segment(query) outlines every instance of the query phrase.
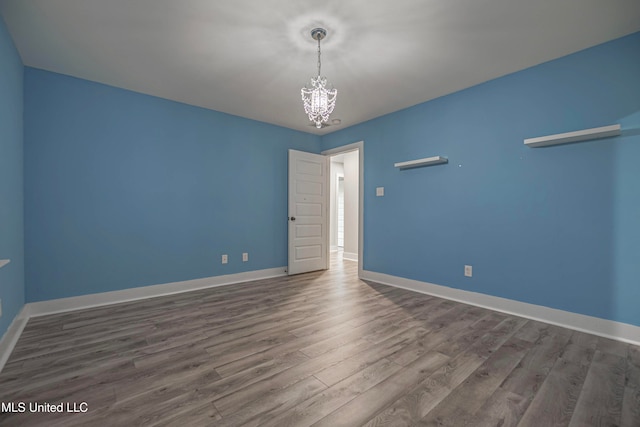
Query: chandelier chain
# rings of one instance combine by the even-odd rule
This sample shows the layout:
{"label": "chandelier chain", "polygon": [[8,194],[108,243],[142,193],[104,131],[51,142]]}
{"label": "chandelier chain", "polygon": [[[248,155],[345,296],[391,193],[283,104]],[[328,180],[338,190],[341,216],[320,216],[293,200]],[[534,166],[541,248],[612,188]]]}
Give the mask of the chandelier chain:
{"label": "chandelier chain", "polygon": [[318,61],[317,65],[318,69],[318,76],[322,75],[321,74],[321,59],[320,38],[318,38]]}

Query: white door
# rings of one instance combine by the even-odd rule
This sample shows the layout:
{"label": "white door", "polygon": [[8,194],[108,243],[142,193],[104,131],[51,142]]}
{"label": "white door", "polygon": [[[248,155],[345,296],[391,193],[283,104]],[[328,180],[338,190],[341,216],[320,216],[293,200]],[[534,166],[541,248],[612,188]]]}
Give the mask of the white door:
{"label": "white door", "polygon": [[288,275],[327,269],[327,246],[328,234],[327,230],[328,176],[328,162],[326,156],[293,150],[289,150],[288,217]]}

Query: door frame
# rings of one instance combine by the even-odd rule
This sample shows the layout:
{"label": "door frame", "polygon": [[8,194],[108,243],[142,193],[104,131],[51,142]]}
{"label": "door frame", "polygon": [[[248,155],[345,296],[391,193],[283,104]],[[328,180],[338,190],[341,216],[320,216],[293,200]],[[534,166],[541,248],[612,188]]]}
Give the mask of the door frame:
{"label": "door frame", "polygon": [[[359,156],[359,174],[358,203],[358,278],[362,278],[363,274],[364,232],[364,141],[361,141],[326,150],[320,153],[328,157],[358,150]],[[330,233],[327,232],[327,240],[326,244],[327,252],[327,260],[329,260],[330,242]],[[329,211],[331,202],[327,207],[327,219],[330,221]]]}

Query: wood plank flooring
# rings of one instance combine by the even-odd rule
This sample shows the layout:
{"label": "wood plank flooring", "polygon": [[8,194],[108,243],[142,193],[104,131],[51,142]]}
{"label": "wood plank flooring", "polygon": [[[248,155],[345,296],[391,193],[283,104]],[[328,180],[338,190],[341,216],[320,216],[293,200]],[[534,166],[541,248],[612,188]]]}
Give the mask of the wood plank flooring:
{"label": "wood plank flooring", "polygon": [[[640,426],[640,348],[591,335],[412,292],[358,280],[356,264],[333,257],[331,270],[260,281],[30,319],[0,377],[0,402],[26,403],[26,412],[0,412],[0,425],[7,426],[350,426]],[[29,403],[86,403],[88,412],[30,413]]]}

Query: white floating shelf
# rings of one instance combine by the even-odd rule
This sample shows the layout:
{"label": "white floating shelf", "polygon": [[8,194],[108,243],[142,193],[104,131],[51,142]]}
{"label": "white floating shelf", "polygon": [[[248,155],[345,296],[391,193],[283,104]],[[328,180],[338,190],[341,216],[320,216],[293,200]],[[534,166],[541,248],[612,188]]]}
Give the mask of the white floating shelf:
{"label": "white floating shelf", "polygon": [[0,261],[0,268],[1,268],[10,262],[10,260],[8,259],[3,259],[1,260]]}
{"label": "white floating shelf", "polygon": [[530,147],[539,147],[555,145],[589,140],[619,135],[621,132],[621,128],[620,124],[613,125],[589,129],[552,135],[526,139],[524,140],[524,144]]}
{"label": "white floating shelf", "polygon": [[446,157],[438,156],[403,162],[395,163],[393,166],[402,169],[406,169],[439,164],[447,163],[448,159]]}

